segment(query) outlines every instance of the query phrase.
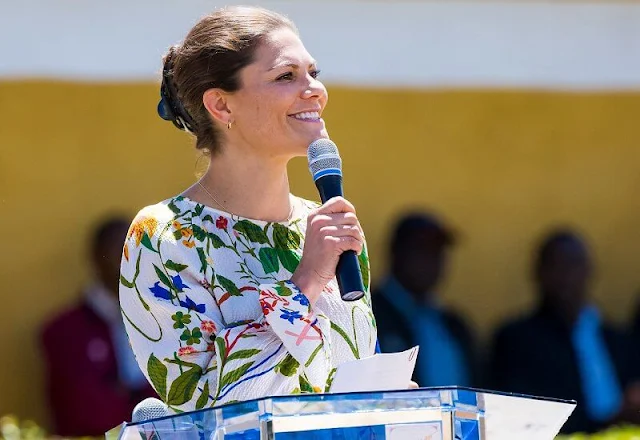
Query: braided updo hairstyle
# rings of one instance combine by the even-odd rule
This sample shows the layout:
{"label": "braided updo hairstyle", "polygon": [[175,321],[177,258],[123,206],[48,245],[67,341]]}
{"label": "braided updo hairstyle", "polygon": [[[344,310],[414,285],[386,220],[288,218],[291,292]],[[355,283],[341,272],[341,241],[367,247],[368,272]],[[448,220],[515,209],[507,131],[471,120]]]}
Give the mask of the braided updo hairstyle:
{"label": "braided updo hairstyle", "polygon": [[258,7],[233,6],[221,9],[201,19],[190,31],[181,45],[172,46],[165,55],[161,91],[161,100],[158,106],[158,112],[163,119],[170,121],[178,128],[192,133],[196,138],[196,148],[214,154],[220,149],[220,134],[203,103],[203,95],[208,89],[219,88],[227,92],[235,92],[240,88],[239,71],[253,61],[256,49],[261,41],[267,34],[282,28],[287,28],[298,34],[295,25],[287,18],[277,13]]}

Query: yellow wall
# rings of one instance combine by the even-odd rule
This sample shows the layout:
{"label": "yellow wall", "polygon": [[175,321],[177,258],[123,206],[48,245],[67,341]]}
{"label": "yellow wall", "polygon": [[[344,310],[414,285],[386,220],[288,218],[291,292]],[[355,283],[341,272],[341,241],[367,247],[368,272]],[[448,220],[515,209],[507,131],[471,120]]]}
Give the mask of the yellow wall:
{"label": "yellow wall", "polygon": [[[640,191],[640,94],[571,94],[534,92],[349,90],[333,87],[326,120],[343,157],[347,195],[356,205],[369,240],[374,276],[379,277],[384,267],[383,248],[389,219],[407,204],[435,207],[463,233],[463,240],[453,258],[449,281],[443,291],[449,301],[460,307],[484,333],[500,319],[531,304],[528,270],[532,240],[554,222],[576,224],[585,230],[597,251],[599,277],[595,292],[613,318],[625,319],[640,281],[637,263],[640,252],[640,205],[637,196]],[[5,306],[0,321],[0,391],[0,414],[9,412],[46,421],[36,330],[44,318],[74,299],[88,274],[84,243],[92,223],[107,211],[133,212],[142,206],[173,195],[193,181],[196,156],[187,137],[156,116],[157,86],[153,84],[107,85],[0,82],[0,198],[2,245],[0,256],[1,291]],[[317,198],[303,158],[292,164],[293,189],[302,196]]]}

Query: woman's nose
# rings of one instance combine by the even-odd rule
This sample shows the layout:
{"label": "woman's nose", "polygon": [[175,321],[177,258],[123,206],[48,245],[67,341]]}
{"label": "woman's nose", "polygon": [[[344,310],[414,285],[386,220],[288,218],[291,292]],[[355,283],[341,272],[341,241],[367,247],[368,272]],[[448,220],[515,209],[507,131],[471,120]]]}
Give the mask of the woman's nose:
{"label": "woman's nose", "polygon": [[303,97],[308,99],[314,97],[319,98],[326,97],[326,90],[323,84],[317,79],[309,75],[308,78],[308,82],[303,93]]}

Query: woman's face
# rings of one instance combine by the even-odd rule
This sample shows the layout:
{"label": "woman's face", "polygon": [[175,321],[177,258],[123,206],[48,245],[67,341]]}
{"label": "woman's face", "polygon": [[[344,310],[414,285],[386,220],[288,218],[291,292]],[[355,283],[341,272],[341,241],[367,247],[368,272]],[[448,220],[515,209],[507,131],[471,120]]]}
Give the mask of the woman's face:
{"label": "woman's face", "polygon": [[328,137],[324,122],[321,116],[328,99],[326,88],[317,78],[318,72],[315,62],[295,33],[287,28],[282,28],[267,35],[256,50],[254,61],[240,72],[240,89],[228,96],[227,103],[233,124],[228,134],[231,139],[237,137],[251,147],[258,148],[258,153],[272,157],[279,156],[289,158],[306,154],[307,146],[316,139]]}

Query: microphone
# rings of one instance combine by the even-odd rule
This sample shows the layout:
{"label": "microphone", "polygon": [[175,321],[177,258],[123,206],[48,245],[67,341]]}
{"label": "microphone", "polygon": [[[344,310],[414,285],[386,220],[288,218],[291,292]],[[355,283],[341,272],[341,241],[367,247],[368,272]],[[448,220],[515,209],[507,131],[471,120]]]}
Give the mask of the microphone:
{"label": "microphone", "polygon": [[[310,144],[307,152],[309,169],[319,193],[323,204],[332,197],[343,196],[342,175],[342,162],[336,145],[330,139],[318,139]],[[353,249],[344,252],[340,255],[336,270],[336,277],[340,290],[341,298],[345,301],[356,301],[364,296],[364,287],[358,257]]]}
{"label": "microphone", "polygon": [[132,422],[134,423],[143,422],[154,419],[170,415],[168,407],[164,402],[157,398],[149,397],[138,403],[134,408],[132,412]]}
{"label": "microphone", "polygon": [[[171,434],[171,427],[166,425],[166,421],[163,423],[156,422],[155,419],[171,415],[167,405],[162,401],[156,398],[150,397],[143,400],[136,405],[133,410],[131,419],[133,423],[138,423],[142,425],[137,428],[142,440],[160,440],[160,433]],[[167,438],[167,435],[163,435],[162,438]]]}

